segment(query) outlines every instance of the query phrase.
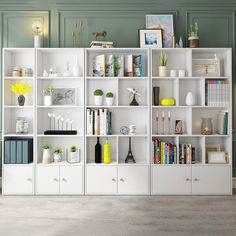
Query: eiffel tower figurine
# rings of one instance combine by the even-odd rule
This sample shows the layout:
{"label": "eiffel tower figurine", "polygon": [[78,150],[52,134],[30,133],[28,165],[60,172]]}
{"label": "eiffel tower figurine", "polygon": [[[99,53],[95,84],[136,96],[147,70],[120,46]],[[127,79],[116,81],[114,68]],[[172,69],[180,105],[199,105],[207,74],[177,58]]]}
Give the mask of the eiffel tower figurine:
{"label": "eiffel tower figurine", "polygon": [[127,163],[131,162],[136,163],[136,162],[132,153],[131,146],[131,137],[129,137],[129,148],[127,156],[125,160],[125,163]]}

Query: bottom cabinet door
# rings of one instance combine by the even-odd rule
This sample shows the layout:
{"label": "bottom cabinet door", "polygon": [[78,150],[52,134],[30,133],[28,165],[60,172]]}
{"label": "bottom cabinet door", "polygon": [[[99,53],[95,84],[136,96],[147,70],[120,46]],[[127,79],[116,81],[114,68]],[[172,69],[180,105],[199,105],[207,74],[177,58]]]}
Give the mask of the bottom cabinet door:
{"label": "bottom cabinet door", "polygon": [[189,166],[152,166],[152,194],[158,194],[163,195],[174,194],[178,195],[179,194],[191,194],[191,167]]}
{"label": "bottom cabinet door", "polygon": [[38,166],[37,169],[37,178],[36,185],[37,193],[40,194],[59,194],[59,166]]}
{"label": "bottom cabinet door", "polygon": [[113,194],[117,193],[117,167],[115,166],[87,166],[86,169],[86,193],[91,194]]}
{"label": "bottom cabinet door", "polygon": [[3,173],[3,194],[33,194],[33,166],[4,166]]}
{"label": "bottom cabinet door", "polygon": [[218,165],[214,166],[192,166],[192,193],[195,194],[201,194],[206,195],[217,194],[222,195],[227,194],[231,194],[231,180],[232,176],[231,171],[231,167],[229,166],[221,166]]}
{"label": "bottom cabinet door", "polygon": [[60,169],[60,193],[63,194],[82,194],[83,192],[83,167],[81,166],[61,166]]}
{"label": "bottom cabinet door", "polygon": [[149,167],[147,166],[119,166],[118,169],[118,193],[121,194],[148,194],[149,192]]}

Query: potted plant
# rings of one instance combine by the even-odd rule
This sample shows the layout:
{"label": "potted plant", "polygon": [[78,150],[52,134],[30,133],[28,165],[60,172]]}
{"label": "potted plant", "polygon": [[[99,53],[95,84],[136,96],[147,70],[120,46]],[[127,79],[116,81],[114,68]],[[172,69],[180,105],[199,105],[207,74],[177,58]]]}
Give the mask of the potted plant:
{"label": "potted plant", "polygon": [[74,145],[72,145],[70,149],[70,162],[79,162],[78,155],[78,151],[77,153],[78,150],[76,146]]}
{"label": "potted plant", "polygon": [[101,106],[103,101],[103,91],[101,89],[97,89],[94,91],[95,105],[97,106]]}
{"label": "potted plant", "polygon": [[51,106],[52,104],[52,97],[53,87],[50,86],[48,87],[44,89],[43,88],[44,102],[44,106]]}
{"label": "potted plant", "polygon": [[112,106],[113,104],[114,96],[112,92],[108,92],[106,95],[106,102],[108,106]]}
{"label": "potted plant", "polygon": [[161,51],[160,57],[160,61],[159,72],[159,76],[162,77],[166,77],[167,75],[167,54],[162,52]]}
{"label": "potted plant", "polygon": [[62,153],[62,150],[60,148],[56,148],[58,149],[55,149],[53,153],[54,155],[54,162],[57,163],[61,161],[63,151]]}
{"label": "potted plant", "polygon": [[191,23],[188,35],[189,47],[191,48],[195,48],[199,47],[199,38],[198,34],[199,30],[198,24],[196,21],[193,26]]}
{"label": "potted plant", "polygon": [[43,146],[43,155],[42,162],[43,164],[47,164],[51,163],[50,150],[50,145],[46,144],[44,145]]}
{"label": "potted plant", "polygon": [[25,102],[25,98],[24,94],[28,93],[31,90],[32,86],[29,86],[27,82],[23,83],[19,82],[14,83],[16,84],[11,85],[11,92],[18,95],[18,105],[20,106],[24,106]]}

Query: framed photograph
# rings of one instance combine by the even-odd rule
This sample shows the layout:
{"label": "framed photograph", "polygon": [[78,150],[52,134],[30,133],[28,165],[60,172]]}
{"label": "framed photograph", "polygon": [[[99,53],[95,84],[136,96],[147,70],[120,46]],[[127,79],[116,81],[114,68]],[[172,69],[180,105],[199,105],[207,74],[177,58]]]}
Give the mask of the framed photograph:
{"label": "framed photograph", "polygon": [[206,150],[206,163],[208,163],[208,153],[211,152],[220,152],[221,151],[221,147],[220,144],[206,144],[206,148],[205,146]]}
{"label": "framed photograph", "polygon": [[162,30],[163,29],[139,29],[139,42],[140,48],[161,48],[163,47]]}
{"label": "framed photograph", "polygon": [[174,28],[173,19],[173,15],[146,15],[146,28],[149,29],[162,29],[163,31],[162,35],[163,39],[163,44],[164,48],[172,48],[172,38],[174,34]]}
{"label": "framed photograph", "polygon": [[63,105],[67,106],[76,105],[76,89],[74,88],[54,88],[52,95],[52,105]]}
{"label": "framed photograph", "polygon": [[183,134],[183,121],[181,120],[175,120],[175,134]]}

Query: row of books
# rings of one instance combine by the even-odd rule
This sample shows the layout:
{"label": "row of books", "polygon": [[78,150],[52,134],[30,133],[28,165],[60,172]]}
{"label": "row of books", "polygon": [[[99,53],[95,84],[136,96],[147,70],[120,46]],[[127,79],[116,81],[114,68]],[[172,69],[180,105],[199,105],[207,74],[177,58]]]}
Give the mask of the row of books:
{"label": "row of books", "polygon": [[230,98],[229,81],[227,80],[206,80],[205,89],[205,105],[210,106],[222,106],[227,107],[229,106]]}
{"label": "row of books", "polygon": [[218,114],[217,123],[217,133],[221,135],[225,135],[229,134],[229,115],[227,109],[226,111],[222,111]]}
{"label": "row of books", "polygon": [[142,59],[142,55],[135,55],[131,54],[123,55],[107,55],[101,54],[103,55],[98,55],[94,57],[93,72],[93,76],[96,77],[125,77],[123,76],[132,77],[142,77],[142,69],[143,65]]}
{"label": "row of books", "polygon": [[106,109],[87,109],[87,125],[86,130],[87,135],[111,135],[111,129],[112,113]]}
{"label": "row of books", "polygon": [[153,155],[154,164],[177,164],[177,148],[175,144],[166,142],[156,138],[152,140],[152,157]]}
{"label": "row of books", "polygon": [[179,164],[195,164],[195,148],[191,145],[193,144],[179,144]]}
{"label": "row of books", "polygon": [[18,140],[4,140],[4,163],[7,164],[27,164],[33,162],[33,140],[31,139],[25,140],[27,139],[22,140],[16,139]]}
{"label": "row of books", "polygon": [[90,45],[91,48],[113,48],[113,42],[109,41],[92,41]]}

